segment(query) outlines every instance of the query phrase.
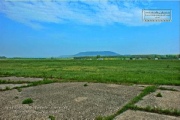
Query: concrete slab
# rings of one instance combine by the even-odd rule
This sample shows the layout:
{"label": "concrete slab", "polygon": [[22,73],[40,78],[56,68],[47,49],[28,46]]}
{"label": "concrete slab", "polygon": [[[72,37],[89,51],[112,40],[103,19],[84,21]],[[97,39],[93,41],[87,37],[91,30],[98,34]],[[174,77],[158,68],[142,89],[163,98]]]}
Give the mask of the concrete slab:
{"label": "concrete slab", "polygon": [[162,85],[158,87],[162,87],[170,89],[174,89],[178,91],[180,91],[180,86],[172,86],[166,85]]}
{"label": "concrete slab", "polygon": [[114,120],[180,120],[180,117],[178,117],[166,115],[159,114],[147,112],[139,111],[128,110],[126,111],[115,118]]}
{"label": "concrete slab", "polygon": [[11,89],[15,87],[27,86],[29,84],[0,84],[0,90],[2,90],[6,89],[6,87],[10,88]]}
{"label": "concrete slab", "polygon": [[[110,84],[94,83],[87,83],[88,86],[84,86],[85,82],[80,82],[76,83],[55,83],[37,86],[33,87],[23,88],[21,92],[16,91],[18,90],[0,91],[0,119],[11,119],[16,120],[23,119],[21,120],[28,119],[48,119],[49,114],[53,116],[58,120],[66,120],[64,119],[73,120],[92,120],[98,116],[105,116],[113,114],[116,112],[126,104],[143,90],[141,87],[135,86],[130,86]],[[32,98],[33,102],[30,105],[26,104],[22,104],[22,101],[27,98]]]}
{"label": "concrete slab", "polygon": [[[161,90],[157,90],[157,91],[148,95],[143,98],[144,99],[135,104],[140,107],[148,107],[146,106],[156,107],[164,109],[176,109],[180,110],[180,93],[179,91],[175,91]],[[161,93],[162,97],[157,97],[155,96],[159,93]]]}

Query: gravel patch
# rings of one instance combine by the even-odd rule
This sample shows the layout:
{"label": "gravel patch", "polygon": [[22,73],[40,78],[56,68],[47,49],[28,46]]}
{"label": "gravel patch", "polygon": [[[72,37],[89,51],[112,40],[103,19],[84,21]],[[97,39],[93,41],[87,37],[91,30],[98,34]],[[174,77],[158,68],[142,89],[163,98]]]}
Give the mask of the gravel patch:
{"label": "gravel patch", "polygon": [[13,76],[9,77],[0,77],[0,80],[15,81],[27,81],[31,82],[38,81],[42,81],[44,79],[42,78],[30,78],[20,77]]}
{"label": "gravel patch", "polygon": [[7,87],[11,89],[15,87],[20,87],[29,85],[27,84],[0,84],[0,90],[3,90],[7,88]]}
{"label": "gravel patch", "polygon": [[[17,90],[1,91],[0,94],[0,119],[12,119],[16,120],[33,119],[47,119],[50,115],[54,116],[58,120],[66,120],[64,119],[73,120],[91,120],[98,116],[105,116],[110,115],[116,112],[121,108],[128,102],[142,91],[143,88],[136,86],[115,85],[113,84],[91,83],[87,83],[88,86],[84,86],[85,82],[79,82],[77,83],[55,83],[44,85],[37,86],[33,87],[23,88],[22,92],[18,92]],[[33,103],[29,104],[22,104],[22,101],[27,98],[32,98]]]}
{"label": "gravel patch", "polygon": [[163,115],[159,114],[146,112],[140,111],[127,110],[127,111],[116,117],[114,120],[180,120],[180,117],[171,116],[167,115]]}
{"label": "gravel patch", "polygon": [[[157,91],[148,95],[143,98],[143,100],[139,101],[136,105],[140,107],[144,107],[148,106],[161,108],[164,109],[176,109],[180,110],[180,93],[179,91],[175,91],[161,90],[157,90]],[[155,96],[159,93],[161,93],[162,97],[157,97]]]}

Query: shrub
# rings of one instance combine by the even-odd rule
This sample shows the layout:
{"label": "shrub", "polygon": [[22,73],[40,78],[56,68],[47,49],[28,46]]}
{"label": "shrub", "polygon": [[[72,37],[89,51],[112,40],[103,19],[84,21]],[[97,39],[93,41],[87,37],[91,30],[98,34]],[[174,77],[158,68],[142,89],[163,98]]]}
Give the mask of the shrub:
{"label": "shrub", "polygon": [[49,115],[50,120],[55,120],[55,117],[50,115],[50,117]]}
{"label": "shrub", "polygon": [[33,103],[33,100],[30,98],[26,98],[28,99],[23,100],[22,104],[28,104]]}
{"label": "shrub", "polygon": [[94,119],[97,120],[103,120],[103,117],[102,116],[98,116]]}
{"label": "shrub", "polygon": [[84,87],[89,86],[86,84],[88,83],[84,84]]}
{"label": "shrub", "polygon": [[23,90],[21,88],[17,88],[17,91],[20,92]]}
{"label": "shrub", "polygon": [[6,90],[10,90],[10,87],[6,86],[5,88]]}
{"label": "shrub", "polygon": [[15,95],[15,99],[18,99],[20,97],[16,96]]}
{"label": "shrub", "polygon": [[158,97],[162,97],[162,95],[163,94],[159,93],[155,96]]}

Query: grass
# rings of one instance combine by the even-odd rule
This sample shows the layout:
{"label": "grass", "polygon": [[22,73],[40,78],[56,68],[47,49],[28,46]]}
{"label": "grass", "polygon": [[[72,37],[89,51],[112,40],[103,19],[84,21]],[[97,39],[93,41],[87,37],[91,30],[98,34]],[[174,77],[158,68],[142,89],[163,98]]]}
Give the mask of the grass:
{"label": "grass", "polygon": [[[131,61],[121,60],[106,60],[102,61],[92,60],[91,61],[85,60],[62,60],[54,59],[56,60],[44,59],[39,60],[35,59],[29,59],[31,60],[25,59],[26,60],[20,59],[19,60],[13,59],[8,59],[4,60],[1,60],[0,65],[0,76],[10,76],[33,77],[38,77],[48,79],[56,79],[66,81],[71,81],[90,82],[113,83],[119,83],[146,84],[169,85],[180,85],[180,74],[179,76],[180,68],[180,61],[176,60],[160,60],[156,61],[152,60],[140,60],[142,61],[135,60]],[[1,84],[5,81],[0,81]],[[170,65],[172,67],[166,67]]]}
{"label": "grass", "polygon": [[20,97],[16,96],[15,95],[15,99],[18,99]]}
{"label": "grass", "polygon": [[10,90],[10,87],[6,86],[5,89],[6,90]]}
{"label": "grass", "polygon": [[17,84],[30,83],[30,81],[14,81],[4,80],[0,80],[0,84]]}
{"label": "grass", "polygon": [[87,82],[85,85],[84,83],[84,87],[87,87],[88,86]]}
{"label": "grass", "polygon": [[[58,82],[60,81],[54,80],[50,80],[44,79],[46,80],[40,81],[29,82],[29,84],[25,86],[21,86],[12,88],[9,88],[7,85],[5,89],[1,89],[0,91],[4,91],[13,89],[17,89],[18,92],[21,92],[22,90],[22,88],[31,87],[32,86],[36,86],[40,85],[53,83]],[[17,84],[19,83],[15,81],[12,83]],[[7,83],[2,83],[5,84]]]}
{"label": "grass", "polygon": [[[4,60],[1,60],[0,65],[0,76],[4,76],[35,77],[45,78],[43,81],[30,82],[26,81],[10,81],[0,80],[0,84],[4,84],[19,83],[17,84],[25,83],[29,83],[28,86],[19,87],[15,87],[20,93],[24,87],[35,86],[39,85],[52,83],[61,81],[65,82],[69,81],[76,82],[74,81],[83,82],[90,82],[109,83],[132,84],[140,84],[163,85],[180,85],[180,74],[179,76],[180,68],[180,61],[176,60],[160,60],[156,61],[152,60],[143,60],[139,61],[137,60],[129,61],[123,60],[125,61],[119,60],[105,60],[101,61],[93,60],[90,61],[86,60],[62,60],[54,59],[56,60],[44,59],[39,60],[35,59],[8,59]],[[173,115],[180,115],[180,110],[163,110],[159,108],[154,108],[148,107],[144,108],[140,108],[134,105],[134,104],[140,100],[146,95],[154,91],[158,88],[155,86],[148,86],[137,96],[133,99],[121,109],[114,114],[106,117],[98,116],[95,120],[111,120],[120,114],[129,109],[146,111],[159,113]],[[33,103],[33,100],[30,98],[23,100],[22,104],[28,104]],[[166,90],[171,90],[175,91],[174,89],[161,87],[157,89]],[[56,119],[52,116],[48,116],[52,120]],[[84,87],[88,86],[88,84],[84,84]],[[5,90],[9,90],[8,86]]]}
{"label": "grass", "polygon": [[[149,86],[145,88],[139,95],[134,98],[121,109],[114,114],[106,117],[99,116],[95,118],[97,119],[94,120],[112,120],[118,115],[124,112],[129,109],[134,110],[139,110],[143,111],[156,113],[169,115],[180,116],[180,110],[174,109],[163,109],[155,107],[154,108],[149,106],[148,106],[145,108],[139,107],[134,104],[136,103],[140,100],[145,96],[153,92],[155,92],[158,87],[156,86]],[[161,93],[160,95],[157,95],[160,96],[161,95],[162,97]]]}
{"label": "grass", "polygon": [[16,88],[18,92],[21,92],[23,90],[19,87],[17,88]]}
{"label": "grass", "polygon": [[45,80],[32,82],[28,84],[28,88],[30,86],[35,86],[44,84],[48,84],[56,82],[56,80],[46,80],[48,79]]}
{"label": "grass", "polygon": [[22,104],[28,104],[33,103],[33,100],[30,98],[28,98],[24,100],[23,99]]}
{"label": "grass", "polygon": [[[31,82],[25,81],[10,81],[0,80],[0,84],[23,83],[29,83],[28,86],[14,88],[21,92],[21,88],[46,84],[62,81],[65,82],[69,81],[76,82],[74,81],[83,82],[90,82],[109,83],[132,84],[141,84],[162,85],[180,85],[180,74],[179,76],[180,68],[180,61],[176,60],[160,60],[156,61],[152,60],[140,60],[142,61],[135,60],[131,61],[113,60],[105,60],[101,61],[93,60],[89,61],[85,60],[53,60],[47,59],[49,60],[43,59],[39,60],[35,59],[26,60],[20,59],[19,60],[13,59],[8,59],[4,60],[1,60],[0,65],[0,76],[38,77],[45,79],[42,81]],[[121,109],[114,114],[106,117],[98,116],[95,120],[111,120],[118,115],[129,109],[141,110],[148,111],[166,113],[168,114],[179,115],[180,112],[177,110],[163,110],[159,108],[153,108],[149,107],[145,108],[140,108],[134,105],[134,104],[140,100],[146,95],[154,91],[158,88],[155,86],[149,86],[144,89],[140,94],[133,99]],[[22,102],[22,104],[29,104],[34,102],[30,97]],[[161,87],[157,89],[165,90],[169,90],[171,89]],[[53,120],[54,119],[53,115],[48,117]],[[84,84],[84,87],[88,86],[88,84]]]}
{"label": "grass", "polygon": [[101,120],[105,119],[101,116],[99,116],[94,119],[96,120]]}
{"label": "grass", "polygon": [[159,93],[155,96],[158,97],[162,97],[162,95],[163,94]]}
{"label": "grass", "polygon": [[51,115],[49,116],[50,120],[55,120],[55,117]]}
{"label": "grass", "polygon": [[157,88],[156,86],[149,86],[145,88],[139,95],[134,98],[128,103],[124,106],[121,108],[123,109],[121,109],[114,114],[106,117],[99,116],[94,120],[112,120],[118,115],[126,111],[126,110],[134,108],[134,104],[138,102],[140,100],[145,96],[151,93],[151,92],[155,92]]}
{"label": "grass", "polygon": [[129,109],[136,110],[144,111],[148,112],[161,114],[170,115],[176,116],[180,116],[180,110],[174,109],[165,109],[154,107],[148,106],[144,108],[136,106],[133,106]]}

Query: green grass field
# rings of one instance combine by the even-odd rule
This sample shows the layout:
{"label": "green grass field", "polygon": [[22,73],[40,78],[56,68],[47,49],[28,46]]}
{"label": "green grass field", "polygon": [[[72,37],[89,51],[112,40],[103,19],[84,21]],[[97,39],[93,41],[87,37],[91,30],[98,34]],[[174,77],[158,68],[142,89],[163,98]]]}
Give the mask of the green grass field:
{"label": "green grass field", "polygon": [[125,83],[140,84],[163,84],[176,85],[180,85],[180,61],[176,60],[134,60],[126,61],[128,60],[106,60],[102,61],[94,60],[89,61],[87,60],[74,60],[42,59],[41,60],[35,59],[6,59],[4,60],[0,60],[0,76],[12,76],[35,77],[41,77],[49,79],[56,79],[64,81],[76,81],[97,82],[118,83],[127,84]]}

